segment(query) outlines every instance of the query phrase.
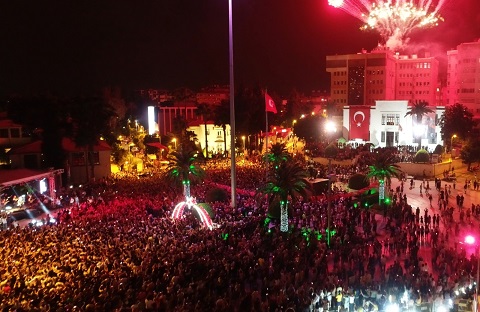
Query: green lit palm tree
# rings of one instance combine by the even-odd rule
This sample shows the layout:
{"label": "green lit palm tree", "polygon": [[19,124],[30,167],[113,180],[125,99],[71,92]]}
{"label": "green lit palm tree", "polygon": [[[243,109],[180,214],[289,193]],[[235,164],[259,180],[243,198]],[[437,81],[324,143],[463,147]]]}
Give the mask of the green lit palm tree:
{"label": "green lit palm tree", "polygon": [[171,152],[168,156],[168,160],[169,162],[166,173],[167,177],[172,181],[178,184],[182,183],[183,187],[183,194],[186,198],[190,198],[190,184],[191,178],[196,179],[202,179],[205,173],[203,169],[200,165],[202,159],[198,157],[198,152],[195,150],[182,147],[179,150]]}
{"label": "green lit palm tree", "polygon": [[379,196],[380,204],[383,197],[384,199],[384,193],[385,187],[389,188],[391,184],[391,179],[395,177],[400,179],[402,172],[400,168],[396,163],[395,155],[393,153],[386,151],[382,151],[384,152],[379,152],[373,155],[372,159],[372,163],[369,165],[369,169],[367,174],[367,178],[373,178],[379,181]]}
{"label": "green lit palm tree", "polygon": [[280,164],[289,161],[287,160],[291,160],[291,156],[288,152],[285,144],[283,143],[276,143],[271,146],[271,147],[269,152],[264,155],[264,160],[270,167],[274,169],[279,167]]}
{"label": "green lit palm tree", "polygon": [[257,197],[260,200],[267,197],[268,201],[268,213],[270,217],[278,218],[280,215],[281,227],[281,231],[285,232],[288,231],[288,207],[290,202],[294,202],[302,197],[304,198],[308,197],[309,191],[311,188],[307,180],[308,174],[306,170],[304,170],[300,163],[291,161],[286,161],[280,163],[276,169],[270,171],[265,185],[258,190]]}

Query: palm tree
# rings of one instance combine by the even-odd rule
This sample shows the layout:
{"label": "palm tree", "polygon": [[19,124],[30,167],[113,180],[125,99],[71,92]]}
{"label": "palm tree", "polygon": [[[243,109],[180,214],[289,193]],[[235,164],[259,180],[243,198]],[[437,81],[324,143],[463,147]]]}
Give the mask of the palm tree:
{"label": "palm tree", "polygon": [[208,104],[202,103],[197,106],[197,110],[194,112],[199,116],[201,116],[204,122],[205,136],[205,156],[208,160],[208,145],[207,124],[208,120],[212,117],[213,112],[211,107]]}
{"label": "palm tree", "polygon": [[[435,111],[431,110],[433,109],[428,108],[428,102],[424,101],[417,101],[411,103],[410,110],[406,113],[405,117],[410,115],[411,117],[415,116],[416,118],[416,124],[421,126],[423,117],[424,116]],[[418,143],[420,148],[421,140],[421,138]]]}
{"label": "palm tree", "polygon": [[374,154],[372,158],[372,162],[370,166],[367,174],[367,178],[373,178],[379,181],[379,203],[381,203],[384,198],[384,192],[386,186],[389,189],[392,177],[401,178],[402,172],[400,168],[396,163],[395,155],[391,152],[387,151],[381,151]]}
{"label": "palm tree", "polygon": [[215,126],[221,126],[223,131],[224,148],[224,152],[228,151],[227,150],[226,125],[230,124],[230,105],[228,100],[222,100],[220,105],[215,107],[213,114],[214,122]]}
{"label": "palm tree", "polygon": [[307,180],[308,174],[298,162],[286,161],[281,163],[275,170],[271,170],[265,185],[258,190],[257,197],[260,200],[266,196],[268,200],[269,215],[272,217],[278,217],[279,213],[281,222],[280,228],[282,232],[288,231],[288,209],[290,201],[294,202],[301,197],[306,198],[311,187]]}
{"label": "palm tree", "polygon": [[421,124],[423,116],[428,115],[426,114],[435,112],[432,109],[428,108],[428,102],[424,101],[418,101],[411,103],[411,105],[410,110],[406,113],[405,117],[409,115],[413,117],[414,115],[416,118],[417,124]]}
{"label": "palm tree", "polygon": [[276,143],[271,146],[269,153],[264,154],[264,161],[273,168],[278,168],[278,166],[282,163],[287,161],[291,159],[291,155],[288,152],[285,144],[283,143]]}
{"label": "palm tree", "polygon": [[200,165],[200,158],[198,158],[198,153],[196,150],[187,148],[186,147],[182,147],[177,150],[172,152],[168,155],[168,159],[169,163],[167,167],[166,176],[172,181],[178,184],[182,183],[183,187],[183,194],[186,198],[190,198],[190,178],[199,179],[203,178],[205,173],[203,169]]}

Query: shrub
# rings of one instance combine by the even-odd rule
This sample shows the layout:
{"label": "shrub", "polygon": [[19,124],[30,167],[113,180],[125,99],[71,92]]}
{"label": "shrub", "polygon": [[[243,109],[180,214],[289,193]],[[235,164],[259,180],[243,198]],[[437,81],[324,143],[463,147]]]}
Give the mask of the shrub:
{"label": "shrub", "polygon": [[224,189],[216,187],[215,187],[208,190],[205,197],[205,201],[208,203],[221,202],[227,202],[229,198],[229,196],[228,192]]}
{"label": "shrub", "polygon": [[426,163],[430,162],[430,156],[428,152],[424,149],[420,149],[416,154],[414,157],[413,162],[416,163]]}
{"label": "shrub", "polygon": [[355,174],[351,176],[348,183],[348,187],[351,189],[358,190],[368,187],[370,183],[364,174]]}
{"label": "shrub", "polygon": [[326,158],[335,158],[338,153],[338,147],[334,144],[332,143],[325,148],[324,153]]}
{"label": "shrub", "polygon": [[442,145],[438,144],[433,152],[435,154],[442,154],[444,150]]}

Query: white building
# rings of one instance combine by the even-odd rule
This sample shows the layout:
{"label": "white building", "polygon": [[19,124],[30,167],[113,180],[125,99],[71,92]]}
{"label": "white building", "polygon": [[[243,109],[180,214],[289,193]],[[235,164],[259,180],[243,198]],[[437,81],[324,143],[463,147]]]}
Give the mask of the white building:
{"label": "white building", "polygon": [[375,106],[345,106],[343,112],[343,136],[351,141],[355,141],[361,143],[370,142],[379,147],[404,146],[418,146],[418,140],[421,140],[421,146],[426,147],[429,151],[433,151],[438,144],[443,145],[441,138],[440,129],[438,125],[438,121],[444,111],[444,107],[436,106],[433,113],[423,116],[421,124],[417,124],[416,116],[406,115],[410,110],[408,100],[402,100],[400,101],[376,101]]}
{"label": "white building", "polygon": [[200,120],[190,122],[187,131],[192,131],[197,137],[198,143],[205,155],[205,139],[207,136],[208,148],[210,156],[220,154],[220,155],[224,154],[226,145],[226,151],[230,154],[231,146],[231,138],[230,125],[227,124],[225,128],[225,134],[222,126],[217,126],[211,121],[207,121],[207,128],[205,132],[205,124]]}

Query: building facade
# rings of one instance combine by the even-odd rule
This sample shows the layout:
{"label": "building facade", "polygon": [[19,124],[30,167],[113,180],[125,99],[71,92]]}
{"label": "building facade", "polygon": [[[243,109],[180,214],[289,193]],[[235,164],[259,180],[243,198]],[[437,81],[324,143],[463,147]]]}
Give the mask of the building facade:
{"label": "building facade", "polygon": [[463,43],[457,46],[456,50],[447,51],[447,92],[446,105],[452,105],[458,103],[465,105],[478,119],[480,116],[480,40],[475,42]]}
{"label": "building facade", "polygon": [[398,54],[396,64],[395,91],[395,100],[407,100],[411,102],[426,102],[431,106],[437,106],[438,103],[437,98],[438,76],[439,70],[439,64],[438,60],[428,55],[425,57],[420,58],[416,55],[406,56]]}
{"label": "building facade", "polygon": [[[441,143],[440,129],[436,125],[439,118],[438,112],[443,112],[443,106],[438,106],[441,92],[438,86],[439,61],[427,54],[421,58],[416,55],[406,56],[395,54],[387,49],[377,49],[369,53],[363,51],[357,54],[327,56],[327,70],[331,75],[331,100],[343,107],[343,135],[351,141],[370,142],[378,146],[392,146],[407,145],[418,146],[419,140],[424,147],[432,148]],[[427,102],[436,113],[426,116],[420,125],[414,125],[410,115],[405,116],[409,110],[409,105],[416,102]]]}
{"label": "building facade", "polygon": [[31,141],[31,137],[27,135],[23,132],[23,126],[15,123],[11,120],[6,118],[6,115],[0,115],[0,147],[6,149],[13,147],[22,145],[27,143]]}
{"label": "building facade", "polygon": [[186,131],[192,131],[196,136],[199,145],[205,156],[206,154],[206,138],[208,145],[208,153],[210,158],[216,155],[225,155],[225,151],[230,154],[231,146],[231,136],[230,125],[225,125],[225,133],[223,127],[215,125],[212,121],[207,121],[207,126],[205,130],[205,124],[202,120],[197,120],[190,123]]}
{"label": "building facade", "polygon": [[416,116],[406,115],[410,110],[409,101],[405,100],[395,101],[378,101],[372,106],[345,106],[343,112],[343,135],[351,142],[363,143],[368,142],[380,147],[407,146],[412,146],[417,147],[419,143],[423,147],[432,152],[438,144],[443,145],[441,138],[440,128],[437,124],[439,119],[444,111],[444,107],[440,106],[433,108],[434,112],[423,116],[421,122],[417,123]]}
{"label": "building facade", "polygon": [[157,107],[158,111],[158,118],[157,120],[159,135],[163,136],[174,132],[176,120],[183,120],[189,122],[196,119],[196,113],[197,107],[189,105],[189,106],[160,107]]}
{"label": "building facade", "polygon": [[363,51],[357,54],[326,56],[326,71],[330,73],[331,77],[331,100],[341,106],[350,105],[374,105],[377,100],[395,100],[395,91],[396,59],[394,54],[390,50],[381,49],[375,50],[370,53]]}

